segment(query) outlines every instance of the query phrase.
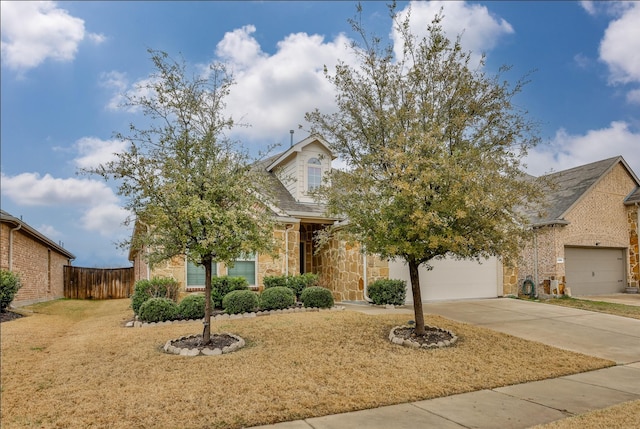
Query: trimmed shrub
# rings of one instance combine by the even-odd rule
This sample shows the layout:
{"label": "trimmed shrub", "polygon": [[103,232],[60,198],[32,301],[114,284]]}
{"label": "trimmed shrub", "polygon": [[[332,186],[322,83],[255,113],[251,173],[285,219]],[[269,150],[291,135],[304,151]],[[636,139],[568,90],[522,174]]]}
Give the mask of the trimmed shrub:
{"label": "trimmed shrub", "polygon": [[287,308],[295,304],[295,296],[293,292],[289,287],[277,286],[266,289],[261,293],[259,302],[261,310],[273,310]]}
{"label": "trimmed shrub", "polygon": [[388,304],[397,305],[404,305],[406,296],[406,282],[402,280],[390,279],[380,279],[369,285],[367,289],[369,298],[377,305],[384,305]]}
{"label": "trimmed shrub", "polygon": [[176,319],[178,314],[178,308],[176,303],[172,300],[168,298],[150,298],[141,305],[139,311],[139,316],[142,321],[149,322],[161,322]]}
{"label": "trimmed shrub", "polygon": [[20,280],[18,276],[12,272],[7,270],[0,270],[0,311],[4,312],[6,308],[10,305],[21,286]]}
{"label": "trimmed shrub", "polygon": [[131,298],[132,302],[131,306],[135,314],[139,316],[139,311],[142,304],[150,298],[167,298],[176,302],[179,294],[179,285],[176,280],[167,278],[155,278],[151,280],[141,280],[137,281],[134,287],[134,292]]}
{"label": "trimmed shrub", "polygon": [[302,292],[306,287],[315,286],[317,285],[319,276],[317,274],[309,273],[305,273],[305,274],[289,276],[267,276],[263,279],[265,290],[274,287],[280,287],[285,286],[292,289],[298,301]]}
{"label": "trimmed shrub", "polygon": [[258,307],[259,301],[257,294],[250,290],[236,290],[230,292],[223,297],[222,306],[227,314],[237,314],[255,311]]}
{"label": "trimmed shrub", "polygon": [[283,275],[281,276],[265,276],[263,279],[264,286],[265,290],[270,288],[277,287],[287,287],[287,276]]}
{"label": "trimmed shrub", "polygon": [[177,309],[179,317],[183,319],[200,319],[204,318],[205,312],[205,295],[194,294],[193,295],[189,295],[182,299],[182,300],[178,305],[178,309]]}
{"label": "trimmed shrub", "polygon": [[215,308],[223,308],[223,298],[230,292],[238,290],[247,290],[249,289],[247,280],[243,277],[216,276],[212,278],[212,300]]}
{"label": "trimmed shrub", "polygon": [[301,300],[304,306],[307,307],[329,308],[334,305],[334,300],[331,291],[325,288],[316,286],[311,286],[303,290],[301,296]]}

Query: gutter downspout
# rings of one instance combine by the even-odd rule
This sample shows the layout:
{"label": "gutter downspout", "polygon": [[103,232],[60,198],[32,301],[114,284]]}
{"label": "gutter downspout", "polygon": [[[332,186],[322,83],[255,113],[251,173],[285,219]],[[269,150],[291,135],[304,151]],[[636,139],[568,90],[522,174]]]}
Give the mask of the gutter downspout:
{"label": "gutter downspout", "polygon": [[18,226],[10,230],[9,240],[8,261],[8,269],[11,273],[12,270],[13,256],[13,232],[16,231],[20,230],[22,228],[22,224],[18,224]]}

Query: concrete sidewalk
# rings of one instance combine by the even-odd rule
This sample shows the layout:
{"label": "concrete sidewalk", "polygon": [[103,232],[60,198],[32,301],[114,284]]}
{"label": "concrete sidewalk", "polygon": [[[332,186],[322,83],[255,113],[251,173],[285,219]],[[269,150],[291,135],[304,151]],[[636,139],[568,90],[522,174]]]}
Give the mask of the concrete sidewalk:
{"label": "concrete sidewalk", "polygon": [[[552,379],[391,406],[263,426],[258,428],[286,429],[401,428],[527,428],[640,398],[640,320],[633,319],[526,301],[505,298],[480,300],[433,303],[425,304],[424,311],[454,320],[485,327],[519,337],[582,353],[615,361],[619,366]],[[390,313],[413,314],[412,308],[407,307],[391,309],[359,305],[344,305],[349,310],[371,314]]]}

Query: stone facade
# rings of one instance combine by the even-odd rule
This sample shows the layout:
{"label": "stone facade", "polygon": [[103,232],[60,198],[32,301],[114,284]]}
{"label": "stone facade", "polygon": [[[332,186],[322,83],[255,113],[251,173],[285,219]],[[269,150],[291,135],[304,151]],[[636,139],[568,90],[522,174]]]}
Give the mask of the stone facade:
{"label": "stone facade", "polygon": [[365,262],[366,260],[366,278],[367,284],[379,279],[386,279],[389,275],[388,261],[379,258],[375,256],[362,254],[359,243],[353,243],[343,238],[339,235],[330,241],[320,254],[320,263],[319,267],[320,283],[331,290],[336,301],[364,301]]}
{"label": "stone facade", "polygon": [[[621,163],[618,163],[573,205],[566,213],[564,218],[568,223],[535,228],[533,237],[523,250],[517,264],[517,287],[505,281],[504,294],[515,294],[528,276],[537,280],[537,289],[549,294],[556,281],[560,292],[564,289],[566,274],[564,260],[566,246],[624,249],[629,257],[626,276],[630,284],[638,283],[638,259],[637,206],[624,206],[624,200],[637,185],[633,178]],[[505,277],[513,278],[512,269],[505,268]]]}
{"label": "stone facade", "polygon": [[[0,232],[0,268],[14,272],[20,277],[22,286],[14,298],[13,305],[20,306],[56,299],[64,297],[64,266],[72,264],[69,255],[63,254],[54,247],[33,235],[25,227],[11,232],[16,226],[3,221]],[[12,234],[12,248],[11,255],[12,261],[9,260],[9,242]]]}

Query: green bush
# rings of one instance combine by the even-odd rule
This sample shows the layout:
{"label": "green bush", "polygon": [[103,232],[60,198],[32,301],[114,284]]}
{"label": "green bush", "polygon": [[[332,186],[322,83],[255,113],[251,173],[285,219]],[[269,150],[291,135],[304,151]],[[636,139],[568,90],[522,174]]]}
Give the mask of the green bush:
{"label": "green bush", "polygon": [[406,282],[402,280],[388,279],[380,279],[369,285],[367,289],[369,298],[377,305],[384,305],[388,304],[399,305],[404,305],[406,296]]}
{"label": "green bush", "polygon": [[255,292],[248,290],[236,290],[230,292],[223,297],[222,306],[227,314],[237,314],[255,311],[258,307],[259,302],[257,294]]}
{"label": "green bush", "polygon": [[204,318],[205,314],[205,295],[193,294],[185,297],[178,305],[178,314],[180,318],[185,319],[200,319]]}
{"label": "green bush", "polygon": [[265,276],[263,279],[264,286],[265,290],[270,288],[277,287],[287,287],[287,276],[283,275],[279,276]]}
{"label": "green bush", "polygon": [[215,308],[223,308],[223,298],[230,292],[238,290],[248,290],[249,286],[247,280],[243,277],[216,276],[212,278],[212,300]]}
{"label": "green bush", "polygon": [[303,290],[308,287],[317,285],[319,276],[317,274],[309,273],[305,273],[305,274],[289,276],[266,276],[263,280],[265,290],[274,287],[280,287],[285,286],[292,289],[297,299],[299,299]]}
{"label": "green bush", "polygon": [[10,305],[21,286],[20,278],[15,274],[7,270],[0,270],[0,311],[4,311]]}
{"label": "green bush", "polygon": [[141,306],[139,310],[139,316],[142,321],[149,322],[159,322],[177,319],[178,313],[178,306],[172,299],[157,297],[155,298],[151,298],[145,301]]}
{"label": "green bush", "polygon": [[307,307],[329,308],[334,305],[334,301],[333,297],[331,293],[328,289],[316,286],[311,286],[303,290],[301,296],[301,300],[304,306]]}
{"label": "green bush", "polygon": [[132,302],[131,306],[135,314],[139,315],[140,308],[144,302],[151,298],[167,298],[176,302],[179,294],[179,285],[176,280],[167,278],[154,278],[151,280],[141,280],[137,281],[134,287],[134,292],[131,298]]}
{"label": "green bush", "polygon": [[287,308],[295,304],[295,296],[293,292],[290,288],[281,286],[276,286],[264,290],[260,296],[260,308],[263,310],[273,310]]}

